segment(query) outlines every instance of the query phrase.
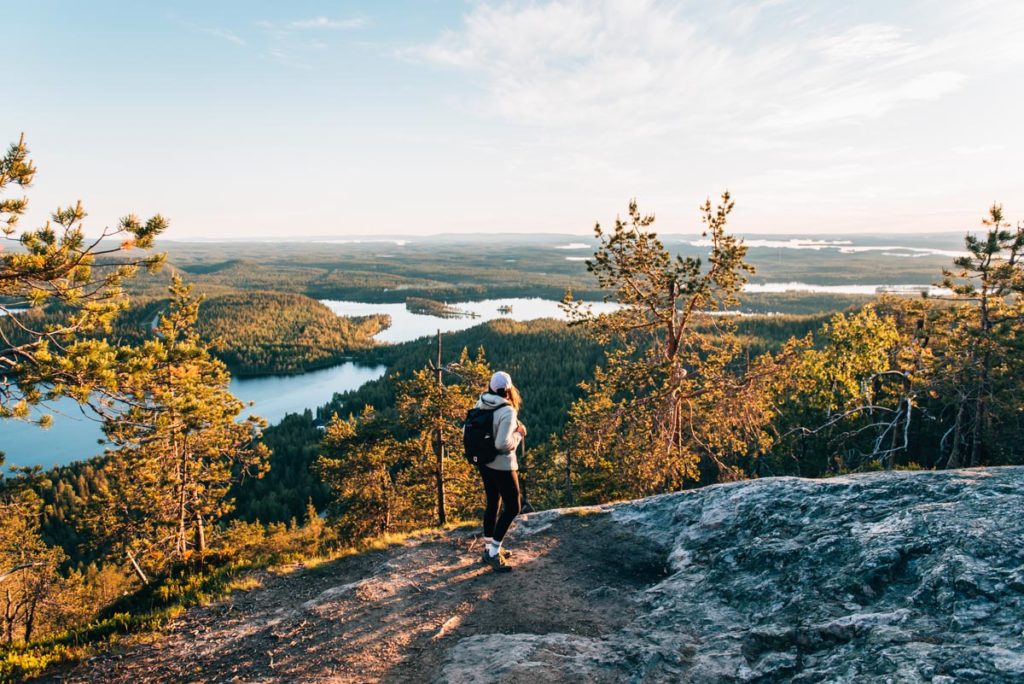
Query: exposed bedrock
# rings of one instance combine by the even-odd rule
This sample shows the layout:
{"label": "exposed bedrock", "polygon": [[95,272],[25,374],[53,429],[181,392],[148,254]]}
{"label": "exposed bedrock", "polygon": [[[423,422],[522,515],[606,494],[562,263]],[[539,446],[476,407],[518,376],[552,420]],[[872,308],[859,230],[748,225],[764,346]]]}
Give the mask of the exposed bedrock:
{"label": "exposed bedrock", "polygon": [[[888,472],[818,480],[774,478],[717,486],[603,507],[618,524],[650,538],[666,549],[670,574],[625,600],[639,602],[638,617],[623,628],[595,638],[569,634],[479,634],[461,639],[449,650],[440,679],[451,682],[513,681],[872,682],[1024,682],[1024,467],[934,472]],[[529,516],[515,534],[526,537],[566,512],[551,511]]]}

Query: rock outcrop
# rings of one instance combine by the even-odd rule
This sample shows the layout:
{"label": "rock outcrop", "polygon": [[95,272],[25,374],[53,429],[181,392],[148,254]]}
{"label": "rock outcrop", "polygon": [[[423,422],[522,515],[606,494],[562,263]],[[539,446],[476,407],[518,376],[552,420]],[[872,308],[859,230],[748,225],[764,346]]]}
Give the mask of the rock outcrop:
{"label": "rock outcrop", "polygon": [[[449,682],[519,681],[852,682],[1024,682],[1024,467],[933,472],[891,472],[817,480],[774,478],[723,485],[604,507],[617,522],[640,531],[667,549],[671,574],[636,595],[641,607],[635,619],[619,631],[593,638],[567,634],[479,634],[460,640],[450,651],[439,679]],[[552,511],[530,516],[517,533],[528,534],[563,513]]]}

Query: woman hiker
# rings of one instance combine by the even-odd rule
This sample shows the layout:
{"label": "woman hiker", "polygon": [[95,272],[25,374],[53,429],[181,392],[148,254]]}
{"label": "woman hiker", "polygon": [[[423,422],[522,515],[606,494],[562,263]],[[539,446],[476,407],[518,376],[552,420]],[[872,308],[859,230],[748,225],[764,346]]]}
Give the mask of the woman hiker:
{"label": "woman hiker", "polygon": [[[483,519],[485,547],[481,561],[499,572],[509,572],[512,568],[507,562],[501,546],[505,535],[521,507],[516,450],[528,430],[517,418],[521,398],[508,373],[500,370],[492,376],[487,391],[480,396],[475,408],[493,409],[493,431],[497,456],[493,461],[478,466],[486,495],[486,507]],[[499,500],[502,505],[502,514],[498,517]]]}

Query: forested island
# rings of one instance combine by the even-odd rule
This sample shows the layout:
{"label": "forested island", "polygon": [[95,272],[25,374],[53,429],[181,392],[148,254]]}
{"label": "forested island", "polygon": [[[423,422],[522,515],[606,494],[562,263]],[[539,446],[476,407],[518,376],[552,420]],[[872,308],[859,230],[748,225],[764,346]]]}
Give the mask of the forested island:
{"label": "forested island", "polygon": [[476,317],[476,314],[458,308],[452,305],[434,300],[418,297],[408,297],[406,300],[406,307],[410,312],[442,318],[471,318]]}

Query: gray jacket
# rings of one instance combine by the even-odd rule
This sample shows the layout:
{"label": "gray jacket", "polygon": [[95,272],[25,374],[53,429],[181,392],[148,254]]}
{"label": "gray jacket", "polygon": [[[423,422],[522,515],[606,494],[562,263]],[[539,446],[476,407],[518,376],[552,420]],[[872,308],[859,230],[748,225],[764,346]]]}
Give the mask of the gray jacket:
{"label": "gray jacket", "polygon": [[522,435],[516,430],[518,423],[517,412],[506,399],[497,395],[485,392],[480,397],[474,408],[496,409],[493,414],[493,424],[495,439],[495,445],[498,451],[497,457],[485,466],[496,470],[511,471],[518,471],[518,462],[515,453],[522,439]]}

